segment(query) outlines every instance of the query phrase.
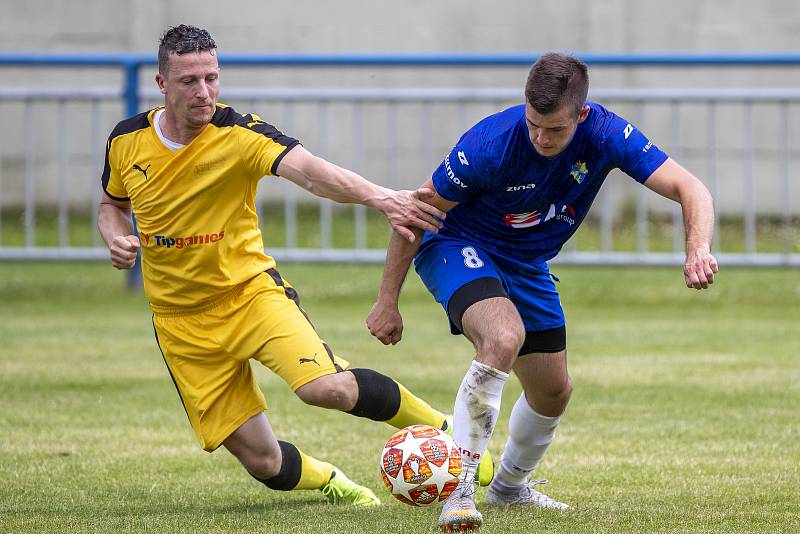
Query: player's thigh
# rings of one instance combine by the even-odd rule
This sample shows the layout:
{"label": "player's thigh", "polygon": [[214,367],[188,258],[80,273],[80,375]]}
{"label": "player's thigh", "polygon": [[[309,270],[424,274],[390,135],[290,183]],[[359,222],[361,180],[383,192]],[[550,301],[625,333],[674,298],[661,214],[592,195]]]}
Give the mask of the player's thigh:
{"label": "player's thigh", "polygon": [[342,371],[348,367],[348,362],[336,356],[328,345],[319,336],[305,313],[299,306],[299,297],[296,290],[274,271],[260,276],[259,275],[254,293],[246,299],[242,312],[236,319],[238,336],[229,343],[238,347],[237,352],[257,360],[278,375],[294,390],[320,377]]}
{"label": "player's thigh", "polygon": [[504,298],[508,296],[503,284],[502,277],[490,255],[477,246],[461,240],[450,238],[435,238],[425,243],[415,259],[415,267],[422,281],[447,314],[453,335],[463,333],[462,317],[467,309],[477,302],[495,298]]}
{"label": "player's thigh", "polygon": [[215,341],[226,325],[215,324],[203,313],[182,317],[167,317],[155,316],[153,322],[158,344],[169,372],[183,404],[191,425],[203,449],[215,450],[225,438],[251,417],[266,408],[266,402],[254,379],[248,362],[235,359]]}

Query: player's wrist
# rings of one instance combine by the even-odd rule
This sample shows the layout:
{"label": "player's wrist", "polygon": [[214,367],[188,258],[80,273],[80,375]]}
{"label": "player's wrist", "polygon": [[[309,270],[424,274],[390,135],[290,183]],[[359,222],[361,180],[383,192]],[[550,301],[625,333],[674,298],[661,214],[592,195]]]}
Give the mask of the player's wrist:
{"label": "player's wrist", "polygon": [[390,208],[391,201],[394,193],[392,190],[376,185],[374,189],[367,197],[364,203],[366,206],[377,210],[385,215],[387,215]]}
{"label": "player's wrist", "polygon": [[707,254],[710,253],[710,244],[706,242],[694,242],[688,241],[686,247],[687,256],[703,254]]}
{"label": "player's wrist", "polygon": [[381,290],[378,295],[377,302],[380,306],[387,308],[398,308],[399,300],[399,292],[389,291],[385,291]]}

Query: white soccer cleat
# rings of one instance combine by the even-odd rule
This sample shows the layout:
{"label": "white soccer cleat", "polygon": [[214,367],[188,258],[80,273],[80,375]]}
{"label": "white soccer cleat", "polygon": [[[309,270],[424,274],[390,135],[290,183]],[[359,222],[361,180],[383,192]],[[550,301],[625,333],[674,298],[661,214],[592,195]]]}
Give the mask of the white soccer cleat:
{"label": "white soccer cleat", "polygon": [[482,523],[482,515],[476,508],[474,502],[474,493],[475,489],[474,484],[473,477],[470,473],[466,478],[468,480],[462,480],[456,489],[445,502],[437,524],[443,532],[465,532],[478,530]]}
{"label": "white soccer cleat", "polygon": [[571,508],[566,504],[558,501],[534,489],[534,486],[547,483],[547,480],[535,480],[521,486],[514,491],[509,493],[498,491],[493,484],[490,486],[486,497],[486,503],[492,505],[508,507],[508,506],[525,505],[542,508],[563,510]]}

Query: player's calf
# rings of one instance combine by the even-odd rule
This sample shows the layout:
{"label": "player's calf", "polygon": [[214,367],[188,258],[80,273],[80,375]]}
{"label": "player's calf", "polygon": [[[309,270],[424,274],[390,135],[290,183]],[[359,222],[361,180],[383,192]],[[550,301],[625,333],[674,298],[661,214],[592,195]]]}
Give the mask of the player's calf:
{"label": "player's calf", "polygon": [[387,376],[370,369],[357,368],[348,370],[354,377],[358,387],[357,392],[357,400],[352,409],[345,411],[353,415],[387,423],[397,428],[402,428],[416,424],[424,424],[444,429],[445,423],[445,416],[440,412],[434,409],[424,401],[414,395],[402,385]]}

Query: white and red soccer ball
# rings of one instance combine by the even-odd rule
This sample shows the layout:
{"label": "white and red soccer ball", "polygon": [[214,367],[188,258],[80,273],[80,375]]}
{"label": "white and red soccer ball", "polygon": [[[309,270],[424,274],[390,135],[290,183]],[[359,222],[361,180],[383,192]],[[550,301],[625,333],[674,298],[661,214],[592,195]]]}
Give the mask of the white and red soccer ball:
{"label": "white and red soccer ball", "polygon": [[414,506],[424,506],[443,501],[454,491],[458,484],[458,477],[462,470],[462,459],[458,448],[451,437],[439,429],[426,425],[414,425],[400,430],[390,437],[382,451],[380,459],[380,466],[383,482],[392,495],[402,502]]}

